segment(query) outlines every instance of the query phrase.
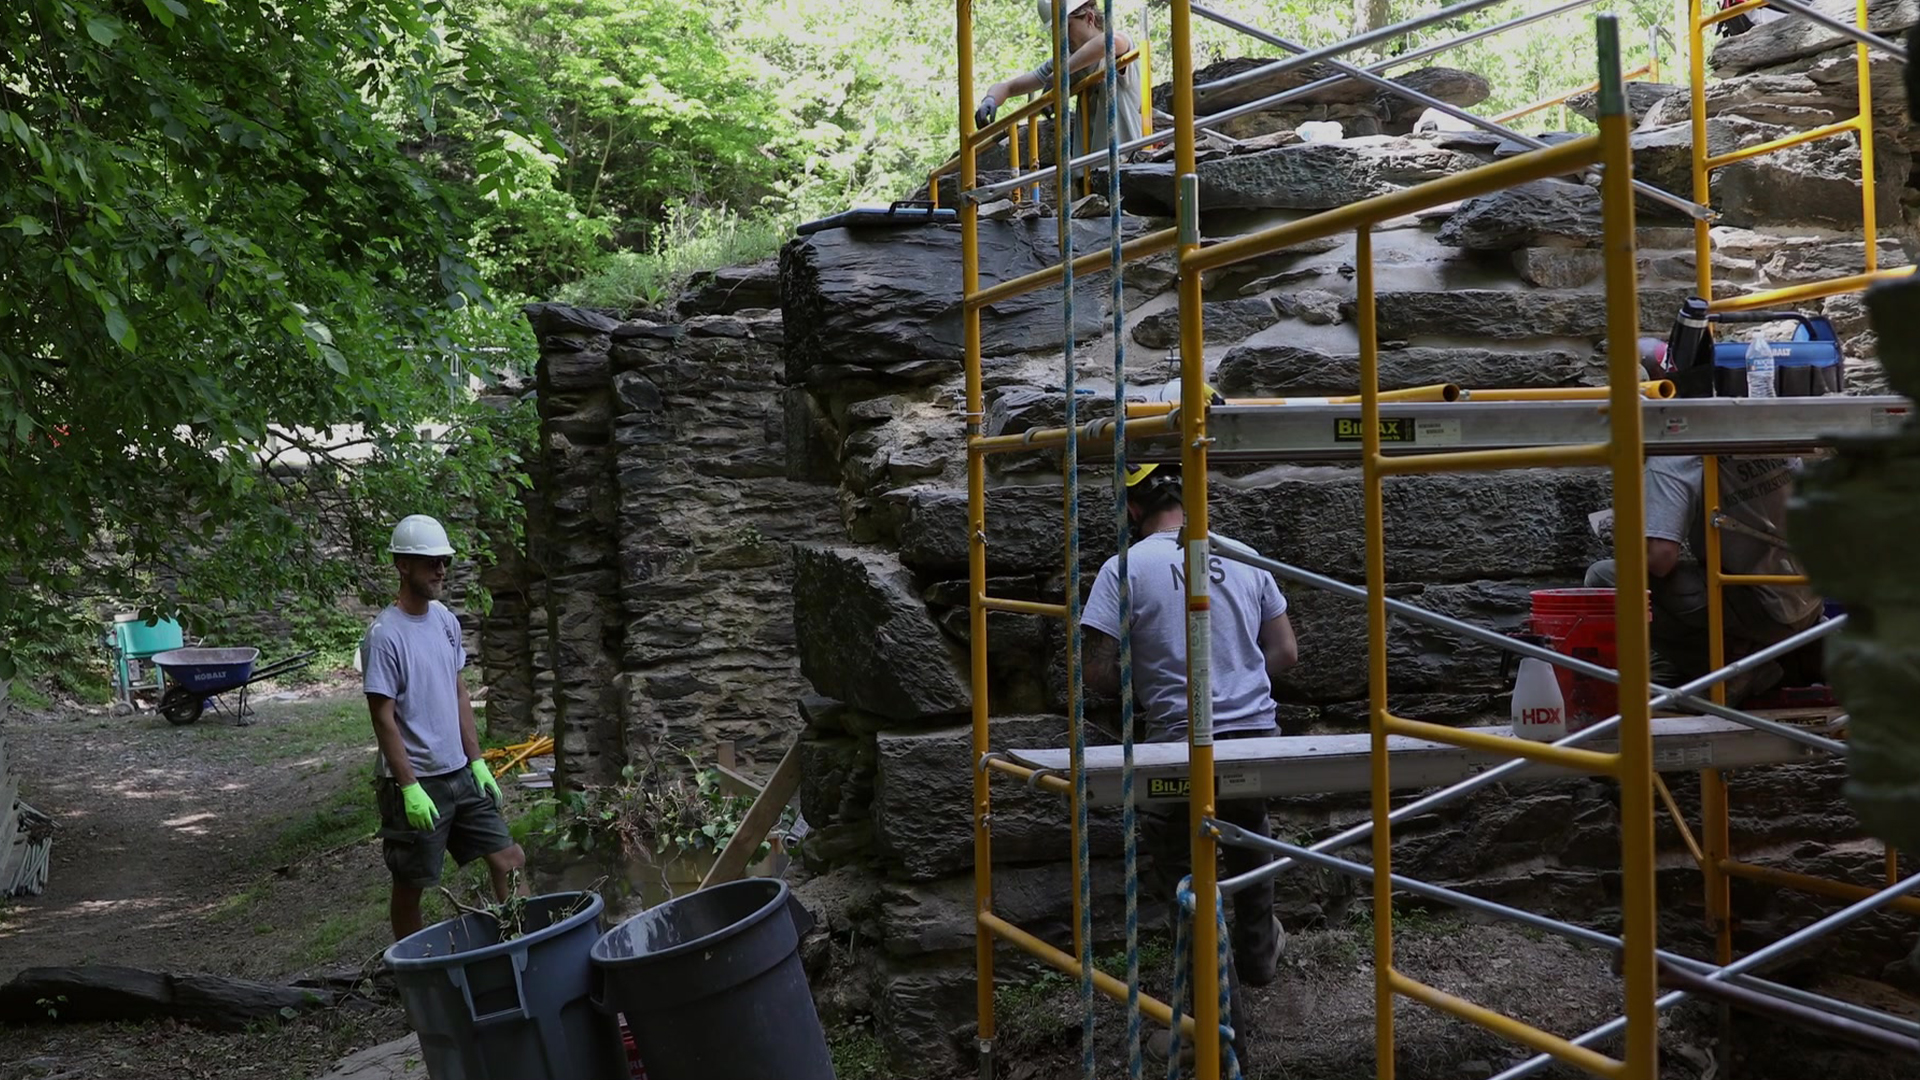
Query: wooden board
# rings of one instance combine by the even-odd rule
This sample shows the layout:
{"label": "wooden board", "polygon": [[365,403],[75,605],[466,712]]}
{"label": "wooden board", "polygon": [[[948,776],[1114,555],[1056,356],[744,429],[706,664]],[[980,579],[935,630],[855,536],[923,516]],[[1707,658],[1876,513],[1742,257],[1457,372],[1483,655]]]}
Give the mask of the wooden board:
{"label": "wooden board", "polygon": [[[1370,735],[1361,733],[1222,740],[1214,744],[1218,793],[1221,798],[1282,796],[1366,791],[1371,788]],[[1694,771],[1705,768],[1734,768],[1810,760],[1823,756],[1817,751],[1725,719],[1677,716],[1653,720],[1655,765],[1660,771]],[[1389,779],[1395,790],[1416,790],[1449,785],[1510,761],[1512,757],[1402,736],[1389,737]],[[1185,802],[1187,791],[1187,744],[1179,743],[1137,743],[1135,750],[1135,803]],[[1089,805],[1120,804],[1122,750],[1117,745],[1087,748]],[[1006,750],[1006,757],[1025,767],[1069,775],[1070,751],[1063,749]],[[1582,774],[1561,768],[1534,764],[1517,773],[1515,780],[1554,779]],[[1605,752],[1618,748],[1614,741],[1595,740],[1584,747]],[[1505,725],[1466,729],[1497,735],[1509,735]]]}
{"label": "wooden board", "polygon": [[796,740],[787,751],[743,819],[741,824],[701,883],[701,888],[736,880],[745,872],[753,854],[779,819],[781,812],[797,793],[801,776],[800,740]]}
{"label": "wooden board", "polygon": [[12,842],[19,831],[19,813],[17,805],[18,779],[0,769],[0,851],[5,851]]}

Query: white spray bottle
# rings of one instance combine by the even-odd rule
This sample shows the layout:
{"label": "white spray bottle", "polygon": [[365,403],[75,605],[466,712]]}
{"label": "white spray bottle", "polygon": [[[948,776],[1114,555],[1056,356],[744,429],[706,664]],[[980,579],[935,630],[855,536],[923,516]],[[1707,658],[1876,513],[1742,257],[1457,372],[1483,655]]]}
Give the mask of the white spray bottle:
{"label": "white spray bottle", "polygon": [[1516,737],[1543,742],[1557,741],[1567,734],[1563,697],[1552,664],[1536,658],[1527,657],[1520,659],[1517,677],[1512,694],[1511,714],[1512,732]]}

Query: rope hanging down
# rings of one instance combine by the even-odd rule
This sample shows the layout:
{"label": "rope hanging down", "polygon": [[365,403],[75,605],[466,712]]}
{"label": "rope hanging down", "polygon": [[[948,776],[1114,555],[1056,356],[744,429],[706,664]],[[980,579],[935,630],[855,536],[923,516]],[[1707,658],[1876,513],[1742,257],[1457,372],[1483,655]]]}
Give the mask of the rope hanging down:
{"label": "rope hanging down", "polygon": [[[1173,1013],[1167,1068],[1167,1080],[1179,1080],[1181,1073],[1182,1008],[1185,1000],[1187,975],[1192,963],[1193,924],[1196,904],[1190,875],[1181,880],[1176,893],[1178,908],[1175,927],[1174,982],[1170,1002]],[[1231,1017],[1231,990],[1228,933],[1222,900],[1217,889],[1214,908],[1217,931],[1216,961],[1219,972],[1219,1014],[1222,1018]],[[1221,1080],[1244,1080],[1233,1045],[1236,1034],[1223,1018],[1219,1031],[1222,1042]]]}
{"label": "rope hanging down", "polygon": [[[1094,1000],[1088,800],[1086,772],[1079,552],[1078,430],[1073,297],[1074,285],[1070,185],[1070,170],[1056,170],[1058,246],[1062,266],[1063,374],[1067,434],[1064,466],[1066,593],[1074,814],[1078,962],[1082,1016],[1082,1063],[1084,1080],[1097,1080],[1094,1032]],[[1070,87],[1067,34],[1069,0],[1056,0],[1051,4],[1054,44],[1056,162],[1069,159]]]}
{"label": "rope hanging down", "polygon": [[1113,315],[1114,517],[1117,547],[1119,703],[1122,746],[1122,791],[1124,852],[1127,1015],[1126,1038],[1129,1080],[1143,1080],[1144,1068],[1141,1040],[1137,838],[1137,814],[1134,798],[1134,735],[1129,558],[1130,531],[1126,503],[1126,347],[1120,183],[1119,119],[1114,0],[1103,0],[1105,32],[1105,85],[1107,116],[1107,191],[1110,237],[1110,303]]}

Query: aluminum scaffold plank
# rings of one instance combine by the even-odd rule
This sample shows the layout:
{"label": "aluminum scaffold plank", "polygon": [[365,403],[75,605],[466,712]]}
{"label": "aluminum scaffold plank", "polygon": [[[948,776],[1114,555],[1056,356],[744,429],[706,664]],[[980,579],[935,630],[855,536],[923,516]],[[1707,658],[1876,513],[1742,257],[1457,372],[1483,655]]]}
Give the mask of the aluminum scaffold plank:
{"label": "aluminum scaffold plank", "polygon": [[[1222,798],[1261,798],[1359,792],[1370,789],[1368,735],[1358,733],[1244,738],[1218,744],[1215,755],[1216,782]],[[1652,720],[1655,768],[1667,772],[1794,763],[1823,758],[1818,751],[1732,721],[1706,717],[1663,717]],[[1388,737],[1394,790],[1420,790],[1454,784],[1511,760],[1512,753],[1455,746],[1443,742],[1398,735]],[[1184,743],[1148,743],[1136,747],[1136,803],[1150,806],[1186,800],[1188,757]],[[1092,746],[1086,754],[1090,806],[1120,805],[1120,747]],[[1009,749],[1004,756],[1019,767],[1065,775],[1069,764],[1066,749]],[[1506,777],[1506,782],[1561,779],[1584,774],[1561,766],[1530,763]],[[1826,711],[1786,710],[1763,714],[1778,721],[1827,716]],[[1507,726],[1484,726],[1461,729],[1493,738],[1510,738]],[[1610,754],[1616,741],[1599,737],[1587,745]]]}
{"label": "aluminum scaffold plank", "polygon": [[[1832,443],[1836,437],[1878,434],[1900,425],[1912,415],[1912,402],[1902,396],[1834,397],[1759,400],[1732,398],[1645,400],[1641,406],[1646,455],[1761,454],[1806,452]],[[1605,402],[1553,401],[1478,402],[1467,400],[1450,403],[1384,403],[1379,407],[1382,452],[1388,456],[1525,448],[1572,448],[1605,441],[1611,412]],[[1208,415],[1215,459],[1222,461],[1350,461],[1360,459],[1362,427],[1358,405],[1229,406],[1213,406]],[[1146,461],[1154,451],[1143,446],[1137,453]]]}

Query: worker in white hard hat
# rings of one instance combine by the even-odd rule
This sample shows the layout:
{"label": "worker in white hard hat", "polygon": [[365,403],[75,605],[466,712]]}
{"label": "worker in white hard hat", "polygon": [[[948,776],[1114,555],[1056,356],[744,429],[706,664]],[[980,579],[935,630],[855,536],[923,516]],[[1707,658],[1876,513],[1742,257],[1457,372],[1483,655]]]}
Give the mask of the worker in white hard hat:
{"label": "worker in white hard hat", "polygon": [[398,598],[373,621],[362,647],[364,688],[380,753],[376,779],[384,857],[392,878],[390,918],[395,941],[422,929],[422,893],[439,882],[447,854],[459,865],[485,858],[496,898],[503,901],[510,895],[512,872],[525,865],[524,852],[512,839],[501,810],[501,789],[481,755],[471,701],[461,674],[467,659],[457,618],[440,600],[454,551],[444,527],[432,517],[415,514],[402,519],[392,532],[389,550],[399,581]]}
{"label": "worker in white hard hat", "polygon": [[[1067,5],[1066,28],[1069,73],[1076,79],[1088,71],[1100,70],[1105,56],[1105,25],[1100,6],[1093,0],[1062,0]],[[999,106],[1013,97],[1053,88],[1055,73],[1052,55],[1037,69],[991,85],[974,113],[977,127],[991,123]],[[1118,71],[1118,138],[1123,144],[1142,135],[1141,111],[1140,64],[1131,62]],[[1075,155],[1104,147],[1108,144],[1107,103],[1104,79],[1096,80],[1084,99],[1090,122],[1089,146],[1080,146],[1078,124],[1069,127]],[[1051,0],[1036,0],[1043,25],[1051,35],[1054,19]],[[1134,48],[1131,38],[1115,28],[1114,55],[1121,56]],[[1065,115],[1067,110],[1056,110],[1056,116]]]}
{"label": "worker in white hard hat", "polygon": [[[1186,542],[1179,464],[1147,464],[1128,470],[1127,510],[1135,539],[1127,551],[1133,688],[1148,742],[1181,742],[1188,736]],[[1298,647],[1284,597],[1271,573],[1216,555],[1209,557],[1213,736],[1220,740],[1280,735],[1273,689],[1283,672],[1297,663]],[[1274,981],[1287,935],[1273,911],[1274,885],[1271,875],[1233,895],[1229,917],[1235,985],[1264,986]],[[1106,697],[1118,696],[1120,682],[1118,639],[1121,632],[1118,557],[1109,558],[1098,573],[1083,611],[1083,671],[1088,688]],[[1151,888],[1167,900],[1190,868],[1192,835],[1184,793],[1148,794],[1141,816],[1142,837],[1152,861]],[[1259,835],[1269,835],[1268,804],[1261,798],[1219,799],[1216,817]],[[1227,876],[1249,872],[1271,860],[1264,851],[1222,846]],[[1169,1055],[1168,1031],[1156,1030],[1145,1040],[1148,1053],[1163,1062]],[[1191,1039],[1183,1041],[1183,1056],[1192,1054]],[[1235,1023],[1236,1043],[1244,1027]]]}

